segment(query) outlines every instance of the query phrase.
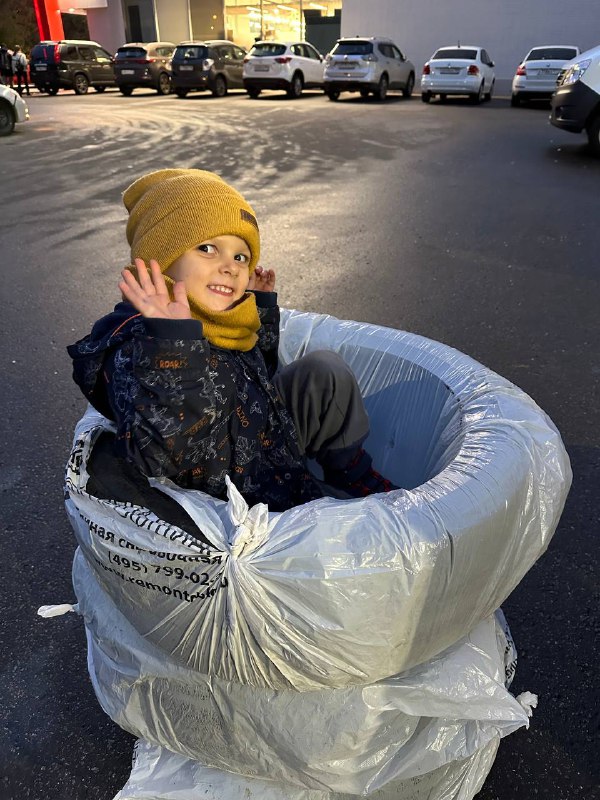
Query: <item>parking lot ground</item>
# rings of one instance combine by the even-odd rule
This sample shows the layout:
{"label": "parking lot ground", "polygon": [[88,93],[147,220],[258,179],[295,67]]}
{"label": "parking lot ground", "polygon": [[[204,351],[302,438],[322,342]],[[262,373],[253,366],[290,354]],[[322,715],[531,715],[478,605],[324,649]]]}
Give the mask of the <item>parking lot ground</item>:
{"label": "parking lot ground", "polygon": [[141,92],[127,98],[111,92],[30,97],[31,121],[0,143],[2,203],[3,335],[1,345],[4,379],[0,473],[4,574],[1,615],[0,799],[102,800],[112,798],[128,777],[133,740],[102,714],[87,676],[83,625],[75,614],[47,621],[35,616],[39,605],[73,601],[69,572],[75,543],[63,510],[62,480],[73,429],[85,406],[72,381],[65,346],[88,332],[92,323],[118,300],[117,274],[128,261],[121,193],[130,180],[151,169],[179,166],[214,169],[244,192],[257,211],[263,239],[262,264],[277,269],[281,305],[410,330],[459,348],[516,383],[541,405],[560,429],[573,462],[574,482],[560,526],[547,552],[503,604],[520,654],[513,692],[537,692],[540,702],[529,727],[504,739],[480,800],[599,798],[598,551],[600,478],[598,204],[600,162],[590,158],[584,139],[550,128],[547,107],[511,109],[506,96],[476,108],[459,99],[428,105],[395,97],[382,104],[344,95],[337,104],[314,92],[294,102],[273,91],[253,101],[241,93],[217,100],[199,93],[184,100]]}

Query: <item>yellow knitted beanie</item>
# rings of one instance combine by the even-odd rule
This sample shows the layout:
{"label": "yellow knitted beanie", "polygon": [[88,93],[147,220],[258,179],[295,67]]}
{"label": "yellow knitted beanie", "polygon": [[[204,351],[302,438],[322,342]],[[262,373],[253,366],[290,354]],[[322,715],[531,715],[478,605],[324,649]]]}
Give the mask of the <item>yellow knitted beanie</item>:
{"label": "yellow knitted beanie", "polygon": [[147,174],[134,182],[124,191],[123,200],[129,214],[126,233],[131,249],[131,259],[140,258],[149,264],[150,259],[156,259],[164,273],[184,252],[218,235],[237,235],[246,242],[251,252],[249,269],[252,274],[259,258],[260,240],[258,226],[253,209],[240,194],[215,173],[196,169],[164,169]]}

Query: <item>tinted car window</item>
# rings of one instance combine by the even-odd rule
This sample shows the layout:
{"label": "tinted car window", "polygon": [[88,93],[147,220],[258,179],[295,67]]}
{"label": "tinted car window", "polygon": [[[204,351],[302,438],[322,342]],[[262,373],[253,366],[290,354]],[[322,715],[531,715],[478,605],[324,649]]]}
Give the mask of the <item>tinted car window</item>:
{"label": "tinted car window", "polygon": [[164,58],[170,58],[173,52],[173,48],[169,47],[157,47],[156,50],[157,55]]}
{"label": "tinted car window", "polygon": [[99,63],[111,63],[112,56],[106,51],[101,48],[96,47],[92,49],[93,54],[98,62]]}
{"label": "tinted car window", "polygon": [[433,59],[462,59],[475,60],[477,57],[477,51],[472,49],[457,48],[455,49],[440,49],[434,54]]}
{"label": "tinted car window", "polygon": [[371,54],[373,51],[373,45],[371,42],[363,41],[358,41],[354,42],[338,42],[332,51],[332,55],[360,55]]}
{"label": "tinted car window", "polygon": [[70,61],[78,59],[78,49],[74,46],[67,46],[62,50],[61,57],[65,60]]}
{"label": "tinted car window", "polygon": [[529,53],[525,60],[570,60],[576,57],[577,51],[573,48],[567,48],[555,47],[553,48],[535,48]]}
{"label": "tinted car window", "polygon": [[146,58],[146,50],[141,47],[122,47],[117,50],[115,57],[118,59],[125,58]]}
{"label": "tinted car window", "polygon": [[321,61],[321,57],[318,51],[310,45],[306,44],[305,47],[306,55],[310,58]]}
{"label": "tinted car window", "polygon": [[94,60],[94,55],[90,47],[85,47],[79,46],[79,56],[81,60],[90,62]]}
{"label": "tinted car window", "polygon": [[392,49],[394,53],[395,58],[404,62],[405,58],[403,54],[397,47],[393,46],[392,45]]}
{"label": "tinted car window", "polygon": [[286,49],[285,45],[270,43],[260,43],[251,48],[249,55],[261,57],[268,56],[276,56],[283,55]]}
{"label": "tinted car window", "polygon": [[238,60],[242,60],[245,56],[245,51],[238,47],[233,47],[235,58]]}
{"label": "tinted car window", "polygon": [[193,45],[191,46],[178,46],[175,50],[173,56],[173,60],[199,59],[204,59],[208,57],[209,53],[208,48],[202,45],[197,46]]}
{"label": "tinted car window", "polygon": [[32,48],[31,53],[31,61],[49,61],[53,60],[54,50],[54,45],[46,45],[38,44]]}

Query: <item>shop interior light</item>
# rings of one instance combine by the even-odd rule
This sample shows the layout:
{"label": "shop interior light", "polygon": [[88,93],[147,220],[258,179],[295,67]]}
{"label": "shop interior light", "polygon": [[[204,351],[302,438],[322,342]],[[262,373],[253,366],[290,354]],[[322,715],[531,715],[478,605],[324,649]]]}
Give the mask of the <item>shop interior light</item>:
{"label": "shop interior light", "polygon": [[312,8],[320,10],[327,10],[327,7],[313,2],[310,2],[308,5]]}

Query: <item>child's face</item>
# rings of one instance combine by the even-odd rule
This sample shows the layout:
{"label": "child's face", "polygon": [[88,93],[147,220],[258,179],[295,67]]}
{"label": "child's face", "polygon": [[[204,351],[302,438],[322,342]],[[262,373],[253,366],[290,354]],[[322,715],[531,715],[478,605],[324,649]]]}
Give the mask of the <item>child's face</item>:
{"label": "child's face", "polygon": [[249,282],[249,270],[248,266],[251,256],[250,249],[244,240],[234,235],[224,235],[214,237],[185,252],[166,270],[166,274],[174,280],[184,282],[187,293],[195,298],[202,305],[214,311],[223,311],[232,307],[243,297]]}

